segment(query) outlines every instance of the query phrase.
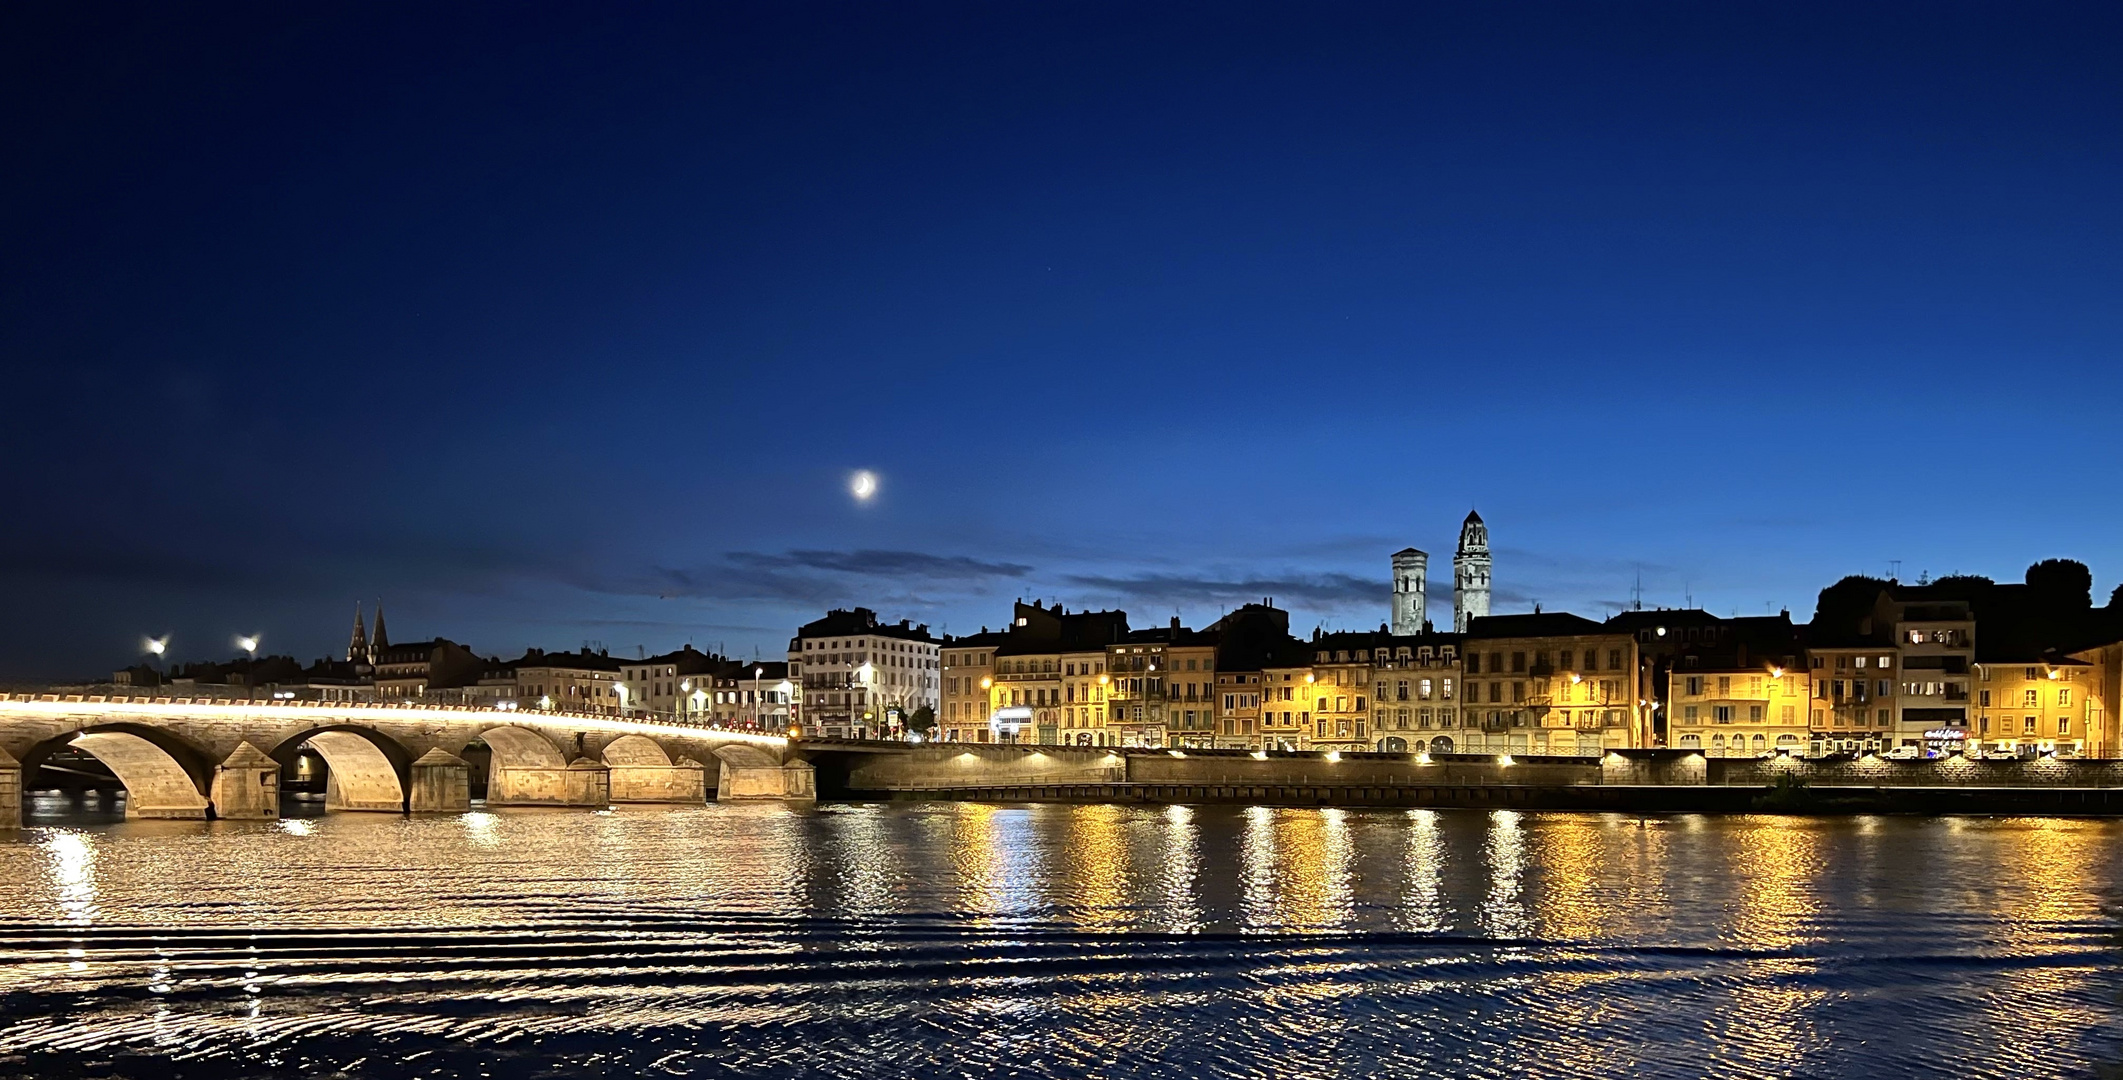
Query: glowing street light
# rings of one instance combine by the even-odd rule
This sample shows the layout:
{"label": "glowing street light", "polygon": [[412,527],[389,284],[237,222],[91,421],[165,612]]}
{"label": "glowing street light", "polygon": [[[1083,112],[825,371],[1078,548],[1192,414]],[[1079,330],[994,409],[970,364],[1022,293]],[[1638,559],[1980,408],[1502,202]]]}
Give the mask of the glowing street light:
{"label": "glowing street light", "polygon": [[169,637],[166,635],[160,638],[146,638],[144,648],[146,652],[159,658],[165,654]]}
{"label": "glowing street light", "polygon": [[254,659],[260,643],[259,635],[245,635],[237,637],[235,642],[238,648],[249,654],[250,658]]}

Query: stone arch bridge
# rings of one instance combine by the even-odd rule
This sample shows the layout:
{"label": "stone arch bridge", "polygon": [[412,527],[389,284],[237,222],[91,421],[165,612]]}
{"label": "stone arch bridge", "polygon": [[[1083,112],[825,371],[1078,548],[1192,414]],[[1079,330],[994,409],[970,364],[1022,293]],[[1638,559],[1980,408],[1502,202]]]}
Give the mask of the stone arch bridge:
{"label": "stone arch bridge", "polygon": [[308,748],[327,763],[326,809],[395,812],[460,812],[469,809],[472,767],[465,754],[476,746],[486,749],[489,806],[603,806],[615,802],[702,802],[708,798],[808,800],[817,795],[813,767],[780,736],[606,716],[472,708],[39,694],[0,694],[0,828],[19,824],[22,785],[54,752],[68,747],[93,755],[125,785],[128,818],[277,818],[281,770]]}

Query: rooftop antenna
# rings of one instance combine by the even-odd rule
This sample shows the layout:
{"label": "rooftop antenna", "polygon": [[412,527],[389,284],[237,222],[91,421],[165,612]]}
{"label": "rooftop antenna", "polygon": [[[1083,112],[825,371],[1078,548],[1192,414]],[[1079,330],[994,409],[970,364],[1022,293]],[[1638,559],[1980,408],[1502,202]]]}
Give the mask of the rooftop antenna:
{"label": "rooftop antenna", "polygon": [[1692,584],[1684,582],[1684,608],[1693,609]]}
{"label": "rooftop antenna", "polygon": [[1890,580],[1894,581],[1898,581],[1900,571],[1901,559],[1890,560]]}
{"label": "rooftop antenna", "polygon": [[1641,568],[1638,567],[1635,574],[1635,580],[1631,592],[1632,597],[1631,610],[1638,611],[1643,610],[1642,599]]}

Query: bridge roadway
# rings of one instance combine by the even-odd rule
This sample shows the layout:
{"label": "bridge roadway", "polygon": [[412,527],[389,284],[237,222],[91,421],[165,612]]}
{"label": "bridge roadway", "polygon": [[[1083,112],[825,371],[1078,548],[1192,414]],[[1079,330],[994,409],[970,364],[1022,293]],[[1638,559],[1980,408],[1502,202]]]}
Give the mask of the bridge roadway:
{"label": "bridge roadway", "polygon": [[708,798],[807,800],[817,797],[813,768],[782,736],[607,716],[438,706],[408,706],[46,694],[0,694],[0,828],[19,826],[22,785],[56,751],[69,746],[93,755],[125,785],[127,817],[265,819],[279,816],[279,774],[306,748],[327,762],[327,810],[458,813],[470,807],[471,767],[464,754],[477,743],[489,752],[486,801],[493,806],[603,806],[616,802],[701,802]]}

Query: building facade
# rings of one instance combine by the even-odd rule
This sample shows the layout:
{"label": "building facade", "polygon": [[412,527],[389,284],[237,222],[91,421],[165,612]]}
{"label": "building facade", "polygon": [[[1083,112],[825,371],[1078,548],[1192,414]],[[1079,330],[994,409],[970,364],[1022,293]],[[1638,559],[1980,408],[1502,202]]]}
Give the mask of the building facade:
{"label": "building facade", "polygon": [[791,723],[814,737],[853,739],[888,737],[902,732],[905,717],[923,706],[935,710],[940,703],[939,642],[923,627],[902,619],[898,624],[880,623],[874,610],[859,608],[833,611],[801,628],[789,644],[788,663],[792,702],[797,707]]}
{"label": "building facade", "polygon": [[1637,642],[1633,635],[1572,614],[1535,614],[1476,617],[1462,642],[1463,688],[1459,749],[1466,752],[1583,755],[1650,744],[1649,702],[1642,697]]}

